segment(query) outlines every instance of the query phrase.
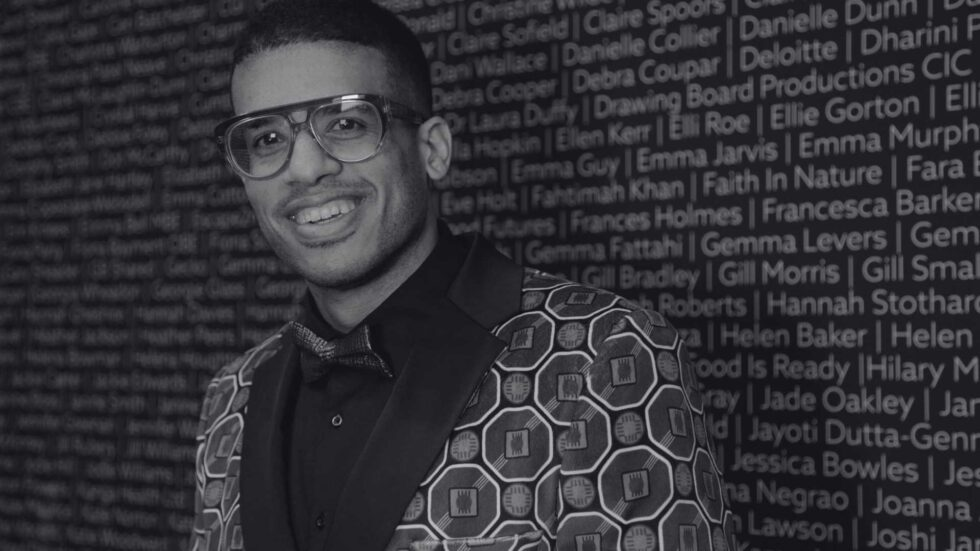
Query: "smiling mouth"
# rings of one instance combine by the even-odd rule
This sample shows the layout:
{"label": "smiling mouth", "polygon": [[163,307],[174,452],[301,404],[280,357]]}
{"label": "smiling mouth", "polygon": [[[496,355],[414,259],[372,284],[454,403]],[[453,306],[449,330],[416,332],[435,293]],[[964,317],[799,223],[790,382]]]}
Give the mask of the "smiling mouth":
{"label": "smiling mouth", "polygon": [[359,204],[359,200],[345,198],[330,201],[323,205],[301,209],[289,218],[296,223],[302,225],[308,225],[325,224],[341,218],[356,208]]}

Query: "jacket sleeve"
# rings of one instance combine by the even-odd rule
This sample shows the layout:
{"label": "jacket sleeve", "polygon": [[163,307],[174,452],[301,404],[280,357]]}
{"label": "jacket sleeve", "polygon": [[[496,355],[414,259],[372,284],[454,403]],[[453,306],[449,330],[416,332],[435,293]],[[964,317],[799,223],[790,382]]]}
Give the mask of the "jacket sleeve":
{"label": "jacket sleeve", "polygon": [[[558,473],[557,550],[734,550],[733,519],[706,426],[703,400],[684,343],[675,329],[660,314],[634,308],[609,324],[609,329],[590,335],[592,358],[580,370],[583,387],[567,413],[568,429],[557,437],[561,463]],[[573,379],[568,379],[568,392],[576,392]]]}

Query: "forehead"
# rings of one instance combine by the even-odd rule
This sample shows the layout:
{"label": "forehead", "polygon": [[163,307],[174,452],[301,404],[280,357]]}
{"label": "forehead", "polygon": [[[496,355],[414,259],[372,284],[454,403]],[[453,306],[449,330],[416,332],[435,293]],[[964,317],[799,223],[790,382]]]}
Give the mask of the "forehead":
{"label": "forehead", "polygon": [[254,54],[244,59],[234,70],[231,83],[232,100],[237,114],[330,96],[359,93],[383,95],[398,99],[392,88],[386,59],[381,52],[373,48],[342,42],[314,42],[288,45]]}

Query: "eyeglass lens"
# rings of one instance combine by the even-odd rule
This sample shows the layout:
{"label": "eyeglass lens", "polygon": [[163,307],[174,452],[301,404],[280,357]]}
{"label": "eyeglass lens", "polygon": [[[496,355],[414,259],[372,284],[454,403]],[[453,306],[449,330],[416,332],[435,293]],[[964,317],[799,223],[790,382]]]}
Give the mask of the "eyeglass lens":
{"label": "eyeglass lens", "polygon": [[[381,114],[372,103],[361,100],[346,100],[315,107],[308,115],[314,137],[327,154],[342,162],[357,162],[372,156],[377,150],[383,136],[383,122]],[[306,121],[292,125],[286,114],[269,114],[240,122],[231,128],[227,134],[231,159],[240,171],[253,178],[269,177],[283,168],[291,155],[294,132],[299,132],[307,126]]]}

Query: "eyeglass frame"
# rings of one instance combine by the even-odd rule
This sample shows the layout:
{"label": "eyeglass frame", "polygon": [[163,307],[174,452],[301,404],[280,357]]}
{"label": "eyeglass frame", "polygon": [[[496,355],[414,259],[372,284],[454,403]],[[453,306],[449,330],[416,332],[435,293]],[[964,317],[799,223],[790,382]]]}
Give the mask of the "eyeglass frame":
{"label": "eyeglass frame", "polygon": [[[345,94],[336,96],[330,96],[253,111],[225,119],[215,126],[213,138],[221,151],[229,167],[240,176],[253,180],[264,180],[276,177],[288,167],[296,140],[304,125],[323,152],[342,163],[354,163],[366,161],[376,156],[383,146],[388,133],[388,128],[393,118],[405,120],[418,126],[430,118],[408,106],[391,100],[385,96],[372,94]],[[376,108],[381,116],[381,135],[374,151],[366,157],[353,161],[344,161],[331,156],[312,127],[312,112],[318,108],[335,103],[339,103],[349,100],[359,100],[367,102]],[[240,123],[260,118],[269,115],[281,115],[286,120],[291,132],[289,148],[282,166],[270,175],[259,177],[252,176],[240,169],[232,154],[228,132]],[[306,111],[306,118],[300,122],[295,122],[292,117],[292,111]]]}

